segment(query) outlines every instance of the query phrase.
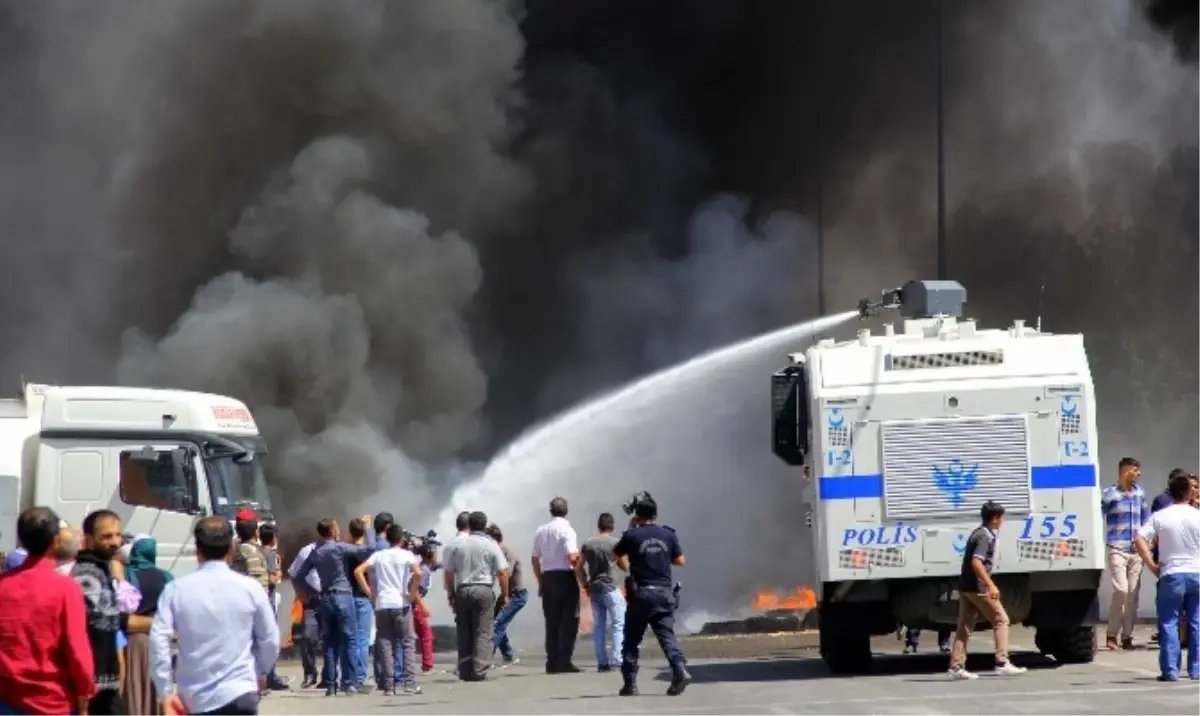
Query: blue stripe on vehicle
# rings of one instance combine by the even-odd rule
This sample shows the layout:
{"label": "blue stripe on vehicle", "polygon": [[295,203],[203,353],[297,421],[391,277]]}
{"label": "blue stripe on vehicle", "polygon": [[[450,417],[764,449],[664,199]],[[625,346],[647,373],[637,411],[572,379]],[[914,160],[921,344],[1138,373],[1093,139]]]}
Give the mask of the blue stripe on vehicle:
{"label": "blue stripe on vehicle", "polygon": [[870,474],[868,475],[854,475],[831,477],[820,477],[818,494],[820,500],[830,500],[864,498],[881,498],[883,494],[883,474]]}
{"label": "blue stripe on vehicle", "polygon": [[1097,469],[1095,465],[1079,464],[1073,465],[1036,466],[1031,469],[1031,489],[1060,489],[1086,487],[1095,487],[1098,483]]}
{"label": "blue stripe on vehicle", "polygon": [[[1052,465],[1050,466],[1034,466],[1031,470],[1030,485],[1033,490],[1095,487],[1098,483],[1097,469],[1095,465]],[[818,481],[818,494],[820,500],[840,500],[862,498],[883,498],[883,475],[873,474],[820,477]]]}

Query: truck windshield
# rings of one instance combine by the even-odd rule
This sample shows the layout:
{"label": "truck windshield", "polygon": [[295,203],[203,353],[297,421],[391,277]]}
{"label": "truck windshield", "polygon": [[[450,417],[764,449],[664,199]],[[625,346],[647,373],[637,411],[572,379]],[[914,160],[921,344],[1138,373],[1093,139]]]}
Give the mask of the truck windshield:
{"label": "truck windshield", "polygon": [[270,502],[262,466],[262,461],[265,456],[265,442],[260,438],[235,438],[236,442],[243,445],[248,451],[248,455],[239,461],[231,455],[205,459],[205,465],[215,513],[232,518],[240,507],[248,505],[261,514],[270,515]]}

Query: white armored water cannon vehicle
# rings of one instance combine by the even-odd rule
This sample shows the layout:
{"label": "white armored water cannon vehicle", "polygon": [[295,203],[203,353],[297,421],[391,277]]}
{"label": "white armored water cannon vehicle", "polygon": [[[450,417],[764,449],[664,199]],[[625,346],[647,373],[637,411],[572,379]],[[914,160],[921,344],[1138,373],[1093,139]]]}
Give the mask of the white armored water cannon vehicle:
{"label": "white armored water cannon vehicle", "polygon": [[1011,622],[1035,626],[1037,647],[1062,662],[1089,662],[1095,655],[1094,625],[1098,623],[1097,593],[1104,562],[1094,390],[1082,335],[1050,335],[1015,321],[1008,329],[985,329],[962,317],[967,291],[954,281],[914,281],[859,305],[863,319],[885,309],[900,309],[903,326],[885,325],[882,335],[863,330],[851,341],[824,340],[790,358],[790,365],[772,376],[773,451],[788,464],[807,469],[809,498],[813,508],[814,561],[820,583],[820,649],[831,671],[854,674],[870,666],[870,637],[894,632],[899,624],[916,628],[953,627],[958,612],[956,583],[968,534],[979,525],[981,504],[992,499],[1006,507],[993,573]]}
{"label": "white armored water cannon vehicle", "polygon": [[34,505],[48,506],[76,527],[92,509],[108,508],[120,515],[127,533],[146,533],[158,539],[158,565],[179,575],[196,569],[193,524],[204,516],[219,515],[233,519],[239,508],[250,507],[265,521],[273,520],[261,462],[267,448],[249,409],[242,402],[219,395],[172,390],[119,387],[67,387],[27,384],[18,399],[0,400],[0,551],[15,548],[15,524],[19,512]]}

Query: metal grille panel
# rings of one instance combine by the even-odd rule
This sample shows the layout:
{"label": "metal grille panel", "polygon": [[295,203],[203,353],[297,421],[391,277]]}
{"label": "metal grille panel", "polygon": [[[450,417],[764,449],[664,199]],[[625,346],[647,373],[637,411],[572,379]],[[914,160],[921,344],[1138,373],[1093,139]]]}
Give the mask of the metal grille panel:
{"label": "metal grille panel", "polygon": [[844,448],[850,446],[850,431],[848,427],[828,427],[829,444],[831,448]]}
{"label": "metal grille panel", "polygon": [[999,365],[1003,363],[1003,351],[966,351],[912,355],[891,355],[889,370],[911,370],[937,368],[979,366],[984,365]]}
{"label": "metal grille panel", "polygon": [[1086,540],[1074,538],[1059,540],[1018,540],[1019,560],[1044,561],[1058,559],[1083,558],[1087,557]]}
{"label": "metal grille panel", "polygon": [[882,439],[885,510],[888,519],[910,518],[941,515],[977,515],[982,502],[997,500],[1012,513],[1028,512],[1030,507],[1029,467],[1026,418],[1021,415],[981,418],[889,422],[882,425]]}
{"label": "metal grille panel", "polygon": [[1081,417],[1077,414],[1071,415],[1062,415],[1060,423],[1062,434],[1071,435],[1080,433],[1081,427]]}
{"label": "metal grille panel", "polygon": [[844,569],[899,568],[905,567],[905,554],[903,549],[899,547],[889,547],[887,548],[871,548],[844,550],[839,551],[839,568]]}

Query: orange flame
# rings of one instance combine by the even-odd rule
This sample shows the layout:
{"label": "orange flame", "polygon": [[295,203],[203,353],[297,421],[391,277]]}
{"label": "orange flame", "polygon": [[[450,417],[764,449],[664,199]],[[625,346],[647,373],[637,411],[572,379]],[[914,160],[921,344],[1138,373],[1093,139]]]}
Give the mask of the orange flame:
{"label": "orange flame", "polygon": [[817,599],[815,591],[808,587],[800,586],[792,594],[782,595],[770,590],[761,590],[755,594],[752,602],[755,609],[760,611],[781,610],[805,610],[814,609],[817,605]]}

